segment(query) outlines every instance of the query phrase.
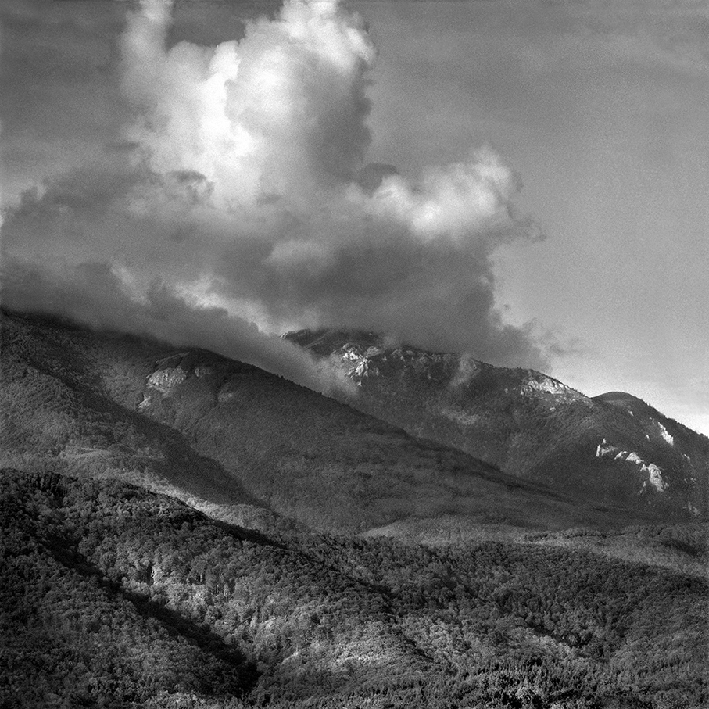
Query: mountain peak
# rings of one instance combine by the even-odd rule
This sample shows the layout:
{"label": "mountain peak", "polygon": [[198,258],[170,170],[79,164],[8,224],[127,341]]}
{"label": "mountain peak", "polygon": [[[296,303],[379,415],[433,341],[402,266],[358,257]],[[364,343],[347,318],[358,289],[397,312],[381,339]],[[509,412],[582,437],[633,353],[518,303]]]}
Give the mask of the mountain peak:
{"label": "mountain peak", "polygon": [[396,375],[435,383],[456,389],[467,386],[479,386],[482,380],[493,371],[507,393],[513,391],[520,395],[550,402],[555,399],[584,401],[587,405],[591,405],[591,400],[581,393],[549,375],[530,369],[497,367],[476,359],[466,353],[460,354],[430,351],[370,331],[323,329],[294,331],[286,334],[285,338],[321,357],[339,358],[347,376],[361,385],[363,378]]}
{"label": "mountain peak", "polygon": [[638,405],[649,406],[642,399],[627,392],[621,391],[615,391],[611,392],[606,392],[593,398],[596,400],[605,403],[618,406],[627,406]]}

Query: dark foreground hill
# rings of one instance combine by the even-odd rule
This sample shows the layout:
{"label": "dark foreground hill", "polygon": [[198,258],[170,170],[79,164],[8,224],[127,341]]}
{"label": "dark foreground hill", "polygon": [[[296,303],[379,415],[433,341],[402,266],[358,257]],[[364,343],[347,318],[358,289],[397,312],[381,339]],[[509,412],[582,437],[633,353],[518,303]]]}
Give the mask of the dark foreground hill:
{"label": "dark foreground hill", "polygon": [[0,401],[3,419],[1,462],[22,469],[58,471],[85,477],[116,477],[177,495],[231,521],[263,529],[310,529],[345,533],[382,532],[401,535],[424,528],[427,535],[476,529],[558,530],[581,526],[603,529],[653,520],[654,509],[634,511],[609,501],[604,504],[585,504],[536,482],[521,481],[465,453],[415,439],[391,425],[256,368],[202,351],[177,352],[169,346],[119,335],[93,332],[44,319],[5,315],[2,330]]}
{"label": "dark foreground hill", "polygon": [[[463,707],[562,709],[699,709],[706,706],[707,583],[699,578],[563,549],[495,542],[428,548],[386,539],[280,533],[277,538],[214,521],[175,500],[114,480],[77,480],[63,475],[0,470],[0,707],[40,707],[291,708],[453,709]],[[679,540],[704,554],[702,538]]]}
{"label": "dark foreground hill", "polygon": [[320,357],[335,361],[358,386],[358,394],[347,400],[351,405],[396,425],[417,436],[458,448],[520,479],[540,483],[581,500],[621,506],[664,519],[706,518],[709,483],[709,439],[674,421],[630,394],[616,392],[590,398],[546,375],[531,370],[496,367],[465,356],[427,352],[408,346],[388,345],[376,334],[344,331],[300,331],[286,337]]}

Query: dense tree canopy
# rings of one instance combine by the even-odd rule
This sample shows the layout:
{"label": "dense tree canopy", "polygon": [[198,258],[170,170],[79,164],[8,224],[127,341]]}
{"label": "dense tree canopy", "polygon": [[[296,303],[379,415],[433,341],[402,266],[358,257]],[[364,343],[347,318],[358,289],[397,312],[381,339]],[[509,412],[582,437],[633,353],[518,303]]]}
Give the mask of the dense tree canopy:
{"label": "dense tree canopy", "polygon": [[216,522],[174,500],[116,481],[82,481],[48,473],[35,474],[4,470],[0,479],[2,529],[0,707],[73,706],[233,707],[250,706],[297,707],[635,707],[684,709],[706,705],[707,584],[703,579],[559,548],[494,542],[431,548],[391,540],[290,533],[269,536]]}

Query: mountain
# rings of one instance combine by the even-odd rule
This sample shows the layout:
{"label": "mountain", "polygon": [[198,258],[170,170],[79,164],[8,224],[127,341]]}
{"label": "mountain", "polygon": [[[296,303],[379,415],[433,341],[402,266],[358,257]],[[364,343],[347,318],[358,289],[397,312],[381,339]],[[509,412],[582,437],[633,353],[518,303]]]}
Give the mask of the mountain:
{"label": "mountain", "polygon": [[[478,706],[493,709],[698,709],[707,705],[707,524],[699,518],[686,521],[663,518],[663,508],[587,503],[542,483],[517,478],[463,451],[411,436],[397,427],[252,366],[197,349],[181,349],[149,339],[89,330],[58,319],[4,312],[0,334],[0,698],[1,708],[88,707],[171,709],[399,709],[455,709]],[[642,402],[614,394],[603,406],[645,417]],[[430,381],[446,372],[432,368]]]}
{"label": "mountain", "polygon": [[405,345],[391,345],[375,333],[326,330],[291,332],[285,337],[320,357],[336,362],[357,386],[357,394],[347,399],[352,406],[400,427],[413,435],[462,450],[521,480],[538,483],[581,500],[617,505],[664,519],[706,518],[709,481],[709,439],[674,421],[630,394],[615,392],[591,398],[542,373],[531,370],[496,367],[463,355],[429,352]]}
{"label": "mountain", "polygon": [[0,464],[23,469],[58,471],[85,477],[114,477],[178,496],[227,521],[267,530],[292,529],[404,535],[425,525],[428,534],[451,532],[456,535],[475,529],[497,534],[516,529],[546,530],[585,526],[600,529],[653,519],[643,511],[636,514],[612,504],[596,505],[575,501],[543,484],[519,480],[464,452],[414,438],[394,426],[252,366],[199,350],[179,351],[167,345],[113,333],[100,333],[41,318],[4,314],[2,332],[0,401],[4,420]]}

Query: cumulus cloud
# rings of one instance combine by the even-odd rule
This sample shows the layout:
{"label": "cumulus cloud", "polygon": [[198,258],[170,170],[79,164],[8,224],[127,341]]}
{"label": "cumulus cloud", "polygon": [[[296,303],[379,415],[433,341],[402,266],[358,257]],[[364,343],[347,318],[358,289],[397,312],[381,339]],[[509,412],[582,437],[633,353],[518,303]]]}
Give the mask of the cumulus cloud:
{"label": "cumulus cloud", "polygon": [[394,166],[365,163],[369,141],[367,88],[376,53],[361,19],[336,1],[288,0],[277,17],[249,23],[244,38],[207,48],[182,41],[169,49],[166,44],[171,8],[164,0],[146,0],[137,12],[130,12],[121,42],[121,84],[134,118],[125,126],[124,145],[130,146],[25,193],[19,206],[6,215],[3,233],[5,302],[19,308],[59,311],[94,324],[147,332],[183,344],[198,344],[260,365],[312,386],[315,376],[326,376],[320,390],[337,386],[309,360],[270,334],[293,328],[329,326],[377,330],[425,347],[465,351],[500,364],[542,365],[543,357],[529,330],[505,324],[496,307],[491,255],[499,244],[537,236],[534,226],[515,214],[512,201],[519,188],[517,177],[491,148],[476,149],[455,164],[431,167],[413,179],[400,175]]}

